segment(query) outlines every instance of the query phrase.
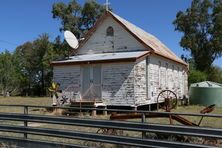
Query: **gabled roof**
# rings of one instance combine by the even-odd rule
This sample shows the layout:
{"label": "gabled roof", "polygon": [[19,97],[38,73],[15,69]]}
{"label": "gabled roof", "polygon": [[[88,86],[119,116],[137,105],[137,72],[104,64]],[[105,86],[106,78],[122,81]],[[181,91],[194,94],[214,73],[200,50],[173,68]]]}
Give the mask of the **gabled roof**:
{"label": "gabled roof", "polygon": [[117,15],[110,11],[107,11],[96,23],[92,29],[86,34],[85,39],[80,45],[79,48],[80,48],[85,44],[92,34],[103,21],[106,17],[110,16],[117,22],[127,31],[141,43],[148,49],[152,49],[152,51],[153,53],[166,58],[182,64],[185,65],[189,65],[186,63],[181,59],[177,56],[168,48],[159,40],[154,36],[131,23]]}

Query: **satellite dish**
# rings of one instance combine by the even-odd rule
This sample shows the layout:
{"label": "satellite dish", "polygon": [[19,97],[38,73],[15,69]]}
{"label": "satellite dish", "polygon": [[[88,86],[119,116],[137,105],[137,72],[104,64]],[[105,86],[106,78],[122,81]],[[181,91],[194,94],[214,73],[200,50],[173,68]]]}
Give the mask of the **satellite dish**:
{"label": "satellite dish", "polygon": [[77,49],[79,47],[79,43],[77,39],[73,33],[67,30],[64,32],[64,37],[66,41],[69,45],[71,47],[74,49]]}

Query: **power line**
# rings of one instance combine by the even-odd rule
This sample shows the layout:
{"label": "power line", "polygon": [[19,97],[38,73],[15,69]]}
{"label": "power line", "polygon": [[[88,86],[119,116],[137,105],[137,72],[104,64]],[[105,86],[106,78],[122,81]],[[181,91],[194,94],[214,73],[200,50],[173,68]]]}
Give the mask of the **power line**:
{"label": "power line", "polygon": [[3,40],[0,39],[0,43],[1,42],[15,46],[18,46],[18,44],[7,41]]}

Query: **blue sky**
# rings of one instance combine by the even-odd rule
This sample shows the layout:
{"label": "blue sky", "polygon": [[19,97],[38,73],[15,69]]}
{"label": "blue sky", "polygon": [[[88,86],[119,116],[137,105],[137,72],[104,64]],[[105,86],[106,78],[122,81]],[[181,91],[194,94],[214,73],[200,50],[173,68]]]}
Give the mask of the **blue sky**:
{"label": "blue sky", "polygon": [[[20,45],[27,41],[31,41],[35,39],[43,33],[47,33],[50,35],[50,39],[53,40],[58,35],[63,35],[59,31],[60,21],[53,19],[51,11],[53,3],[62,1],[67,3],[70,0],[1,0],[0,3],[0,51],[4,51],[6,49],[12,51],[19,45]],[[188,7],[190,6],[191,0],[109,0],[113,9],[113,12],[133,23],[148,32],[154,35],[158,38],[167,46],[174,52],[179,56],[183,54],[189,55],[189,53],[185,53],[179,45],[180,38],[182,34],[174,31],[174,27],[172,23],[176,16],[176,13],[180,10],[184,11]],[[222,58],[215,60],[214,64],[219,66],[222,65]],[[102,4],[105,3],[105,0],[98,0],[98,2]],[[77,0],[82,4],[86,1],[84,0]]]}

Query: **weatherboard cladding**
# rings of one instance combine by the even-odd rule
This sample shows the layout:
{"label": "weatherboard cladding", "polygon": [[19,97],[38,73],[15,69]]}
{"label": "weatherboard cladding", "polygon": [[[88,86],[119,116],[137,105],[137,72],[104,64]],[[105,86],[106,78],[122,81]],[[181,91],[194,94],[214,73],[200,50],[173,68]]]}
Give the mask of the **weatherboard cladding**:
{"label": "weatherboard cladding", "polygon": [[[102,99],[106,105],[129,106],[135,106],[148,104],[157,102],[156,101],[157,96],[161,90],[168,89],[174,90],[180,98],[184,93],[185,95],[187,90],[186,87],[186,75],[183,75],[183,73],[181,65],[167,61],[158,57],[150,56],[149,59],[149,69],[146,69],[146,61],[144,60],[138,63],[130,63],[102,64]],[[80,92],[81,88],[80,79],[80,66],[54,66],[54,80],[61,84],[61,89],[64,90],[71,86],[75,93]],[[161,82],[166,82],[159,85],[159,77],[158,64],[159,60],[162,64],[161,69]],[[146,92],[146,70],[148,70],[148,99]],[[175,67],[179,66],[179,75],[177,70],[172,71],[172,64]],[[166,81],[166,70],[165,63],[167,62],[169,66],[167,71],[167,84]],[[179,87],[172,87],[176,85],[179,85]]]}
{"label": "weatherboard cladding", "polygon": [[151,47],[157,55],[163,56],[167,58],[186,65],[186,63],[178,57],[168,48],[159,40],[154,36],[140,28],[131,23],[117,15],[112,12],[109,12],[117,21],[123,25],[138,38],[149,47]]}
{"label": "weatherboard cladding", "polygon": [[106,64],[102,65],[102,96],[104,103],[108,105],[127,106],[134,106],[135,104],[134,91],[134,64],[132,63],[124,63],[120,64]]}
{"label": "weatherboard cladding", "polygon": [[147,92],[146,88],[147,90],[146,81],[146,60],[144,60],[138,63],[134,66],[134,88],[135,100],[135,104],[136,106],[143,105],[147,104],[147,100],[148,100],[147,96]]}
{"label": "weatherboard cladding", "polygon": [[[79,54],[91,54],[99,52],[112,52],[117,50],[115,49],[128,51],[131,50],[148,50],[153,51],[153,53],[166,58],[187,66],[187,63],[186,63],[178,57],[168,48],[159,40],[154,36],[150,34],[138,27],[117,15],[109,11],[108,11],[98,20],[93,28],[85,35],[85,39],[80,45],[78,50]],[[106,33],[105,29],[109,26],[113,25],[114,27],[114,34],[117,33],[117,35],[114,35],[114,38],[106,37]],[[125,42],[126,44],[132,43],[130,47],[124,46]],[[112,42],[116,42],[113,47]],[[100,35],[102,37],[97,38],[98,36],[96,35]],[[108,48],[106,49],[104,51],[104,48]],[[115,29],[117,30],[115,33]],[[96,48],[93,47],[95,46]]]}
{"label": "weatherboard cladding", "polygon": [[[156,38],[130,23],[114,14],[109,12],[107,16],[103,16],[103,20],[98,23],[97,21],[98,26],[94,27],[94,31],[89,31],[89,34],[83,42],[77,52],[77,56],[72,57],[68,60],[62,61],[56,61],[52,64],[54,67],[54,81],[60,83],[63,90],[70,86],[74,87],[75,92],[81,91],[81,66],[87,64],[100,64],[102,68],[101,80],[102,92],[102,100],[106,105],[127,106],[136,106],[155,103],[159,92],[165,89],[170,89],[177,93],[180,98],[188,92],[187,83],[187,71],[187,65],[178,58]],[[114,37],[106,37],[106,29],[111,25],[114,29]],[[160,52],[159,50],[165,50],[160,54],[154,54]],[[147,55],[149,59],[146,61]],[[168,68],[165,67],[167,63]]]}
{"label": "weatherboard cladding", "polygon": [[[107,13],[98,20],[96,24],[86,35],[85,39],[80,45],[78,49],[78,54],[95,54],[100,53],[128,51],[144,50],[148,50],[157,55],[165,57],[166,59],[170,59],[174,61],[187,66],[187,64],[182,60],[178,57],[168,48],[160,41],[157,38],[131,23],[122,18],[115,14],[109,11]],[[106,36],[106,29],[111,25],[114,29],[114,37]]]}
{"label": "weatherboard cladding", "polygon": [[[120,64],[103,64],[102,67],[102,98],[105,104],[108,105],[116,105],[127,106],[131,106],[135,105],[134,90],[134,64],[132,63],[122,63]],[[68,90],[66,89],[71,87],[74,92],[77,93],[81,91],[81,87],[80,80],[81,79],[80,72],[80,66],[54,66],[53,72],[54,76],[53,78],[55,82],[60,83],[60,89],[66,91]]]}
{"label": "weatherboard cladding", "polygon": [[53,81],[54,81],[60,84],[60,88],[61,90],[65,90],[69,88],[67,87],[72,87],[72,91],[78,92],[80,89],[80,66],[76,66],[78,65],[74,66],[54,66],[53,69]]}
{"label": "weatherboard cladding", "polygon": [[148,89],[149,89],[148,94],[148,99],[155,100],[155,102],[158,95],[162,90],[169,89],[175,92],[179,98],[182,98],[182,96],[187,94],[188,93],[187,82],[187,74],[185,70],[184,72],[185,67],[182,65],[170,60],[167,60],[163,58],[156,56],[150,56],[149,59],[149,63],[148,78],[149,82]]}
{"label": "weatherboard cladding", "polygon": [[[113,52],[122,52],[129,51],[146,50],[146,48],[132,36],[124,29],[123,30],[122,26],[117,23],[116,22],[115,20],[110,17],[106,17],[102,23],[93,33],[87,41],[86,43],[79,47],[78,54],[91,54]],[[114,30],[114,37],[106,36],[106,29],[110,26],[112,26]]]}

